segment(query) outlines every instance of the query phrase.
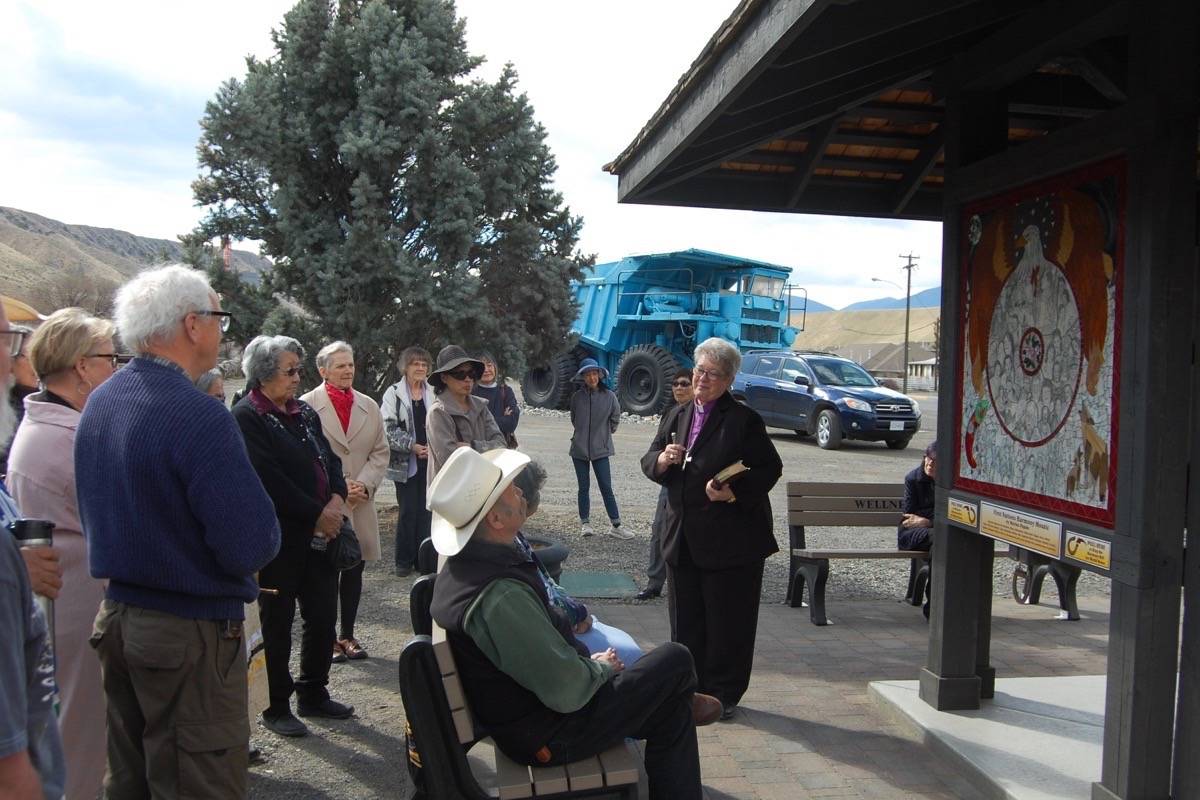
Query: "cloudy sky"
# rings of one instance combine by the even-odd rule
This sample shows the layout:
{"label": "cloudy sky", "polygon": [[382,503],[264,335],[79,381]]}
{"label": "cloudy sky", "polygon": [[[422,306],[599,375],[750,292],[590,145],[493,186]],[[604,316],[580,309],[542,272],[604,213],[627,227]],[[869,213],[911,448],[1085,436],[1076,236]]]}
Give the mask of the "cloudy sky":
{"label": "cloudy sky", "polygon": [[[278,0],[154,0],[56,0],[52,3],[0,0],[0,203],[68,222],[118,228],[142,235],[172,238],[193,228],[203,212],[193,206],[189,185],[197,174],[195,150],[203,106],[223,79],[244,75],[244,56],[271,54],[269,33],[292,3]],[[605,3],[555,2],[548,0],[458,0],[459,13],[467,18],[468,48],[488,59],[481,72],[490,77],[508,60],[514,64],[559,163],[558,186],[574,212],[585,217],[581,248],[607,262],[630,254],[696,247],[755,258],[793,268],[793,282],[807,288],[811,298],[835,306],[899,293],[894,287],[870,281],[873,276],[904,283],[898,255],[912,251],[921,257],[913,282],[914,292],[940,282],[940,225],[928,223],[617,205],[616,179],[600,170],[632,140],[735,5],[737,0],[609,0]]]}

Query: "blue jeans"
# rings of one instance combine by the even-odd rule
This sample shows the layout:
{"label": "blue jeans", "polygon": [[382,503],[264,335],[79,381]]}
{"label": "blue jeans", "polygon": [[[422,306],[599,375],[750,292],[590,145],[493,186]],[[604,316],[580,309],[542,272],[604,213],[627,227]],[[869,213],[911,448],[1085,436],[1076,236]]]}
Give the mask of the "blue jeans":
{"label": "blue jeans", "polygon": [[596,476],[596,481],[601,493],[606,511],[611,522],[615,525],[620,523],[619,512],[615,496],[612,489],[609,457],[604,457],[590,462],[584,459],[573,458],[578,484],[578,510],[581,521],[587,522],[590,518],[590,496],[589,463]]}

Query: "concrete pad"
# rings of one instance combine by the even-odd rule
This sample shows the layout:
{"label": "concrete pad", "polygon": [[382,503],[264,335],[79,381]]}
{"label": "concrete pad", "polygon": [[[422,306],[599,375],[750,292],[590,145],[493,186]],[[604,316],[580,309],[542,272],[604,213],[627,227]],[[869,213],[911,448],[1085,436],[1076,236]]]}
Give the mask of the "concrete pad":
{"label": "concrete pad", "polygon": [[907,725],[927,746],[952,761],[973,779],[974,788],[987,796],[1009,800],[1063,800],[1068,798],[1091,799],[1091,783],[1100,780],[1104,715],[1105,675],[1089,676],[1013,678],[996,680],[995,697],[974,711],[940,712],[920,700],[918,681],[873,681],[868,688],[874,700],[903,724]]}

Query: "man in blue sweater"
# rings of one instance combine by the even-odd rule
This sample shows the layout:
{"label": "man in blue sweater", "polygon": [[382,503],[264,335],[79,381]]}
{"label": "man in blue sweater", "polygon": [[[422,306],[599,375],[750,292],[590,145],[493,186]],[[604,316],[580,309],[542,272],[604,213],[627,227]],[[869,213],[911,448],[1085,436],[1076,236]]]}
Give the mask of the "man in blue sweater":
{"label": "man in blue sweater", "polygon": [[115,320],[122,340],[138,357],[89,395],[76,435],[75,461],[80,519],[88,538],[91,574],[109,582],[91,639],[102,663],[107,707],[108,760],[104,786],[107,799],[186,797],[240,798],[246,795],[248,744],[246,659],[242,628],[244,605],[258,596],[255,572],[276,556],[281,536],[274,507],[249,461],[241,434],[222,404],[195,389],[192,380],[215,365],[218,348],[229,318],[201,273],[178,265],[142,272],[116,293]]}

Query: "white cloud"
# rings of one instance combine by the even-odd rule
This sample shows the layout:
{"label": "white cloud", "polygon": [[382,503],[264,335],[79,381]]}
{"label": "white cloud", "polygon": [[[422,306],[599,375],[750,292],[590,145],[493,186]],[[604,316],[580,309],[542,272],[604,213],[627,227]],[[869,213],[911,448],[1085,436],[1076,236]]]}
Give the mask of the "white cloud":
{"label": "white cloud", "polygon": [[[192,204],[189,182],[196,176],[195,149],[202,106],[224,79],[243,76],[245,55],[269,56],[270,33],[293,3],[279,0],[208,0],[204,3],[61,0],[52,3],[0,0],[0,106],[9,113],[0,116],[0,203],[67,221],[113,227],[167,239],[191,229],[202,215]],[[616,180],[599,169],[634,138],[735,5],[735,0],[612,0],[606,3],[554,3],[541,0],[459,0],[459,13],[466,17],[469,49],[489,59],[479,74],[492,78],[505,62],[513,62],[560,165],[556,183],[574,212],[586,218],[580,247],[606,261],[631,254],[697,247],[793,266],[795,282],[807,287],[812,298],[835,306],[897,293],[891,286],[870,283],[873,276],[904,282],[897,255],[912,251],[922,256],[913,291],[937,284],[940,278],[940,225],[616,204]]]}

